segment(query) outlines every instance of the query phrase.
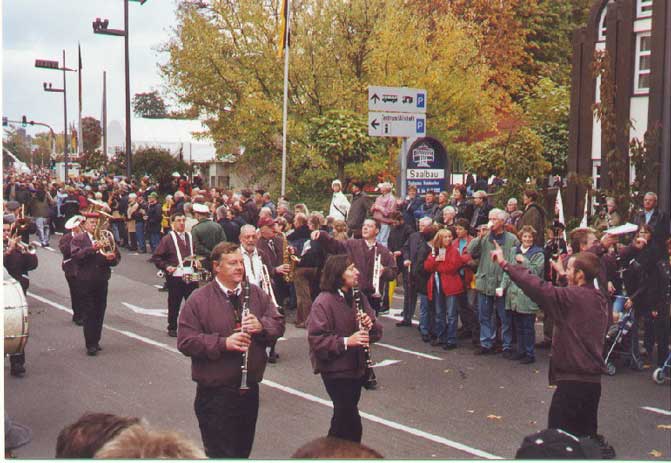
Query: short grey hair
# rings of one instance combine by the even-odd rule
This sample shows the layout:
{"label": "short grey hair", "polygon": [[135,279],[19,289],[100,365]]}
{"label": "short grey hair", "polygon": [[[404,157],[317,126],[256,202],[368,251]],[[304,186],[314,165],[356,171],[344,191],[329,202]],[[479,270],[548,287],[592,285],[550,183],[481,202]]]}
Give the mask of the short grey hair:
{"label": "short grey hair", "polygon": [[246,232],[250,231],[254,233],[258,232],[255,226],[248,224],[244,224],[240,229],[240,234],[246,233]]}
{"label": "short grey hair", "polygon": [[487,198],[487,192],[483,190],[477,190],[477,191],[473,193],[473,197],[476,198]]}
{"label": "short grey hair", "polygon": [[514,197],[511,197],[507,202],[507,204],[516,204],[516,205],[518,204],[518,200]]}
{"label": "short grey hair", "polygon": [[656,193],[652,192],[646,192],[644,196],[649,196],[653,197],[655,201],[658,201],[658,197]]}
{"label": "short grey hair", "polygon": [[457,211],[456,210],[453,206],[449,205],[445,207],[442,210],[443,213],[448,212],[456,214]]}
{"label": "short grey hair", "polygon": [[494,216],[497,218],[501,220],[506,220],[508,217],[508,213],[498,208],[492,208],[489,213],[489,217]]}
{"label": "short grey hair", "polygon": [[432,218],[428,217],[424,217],[419,220],[419,222],[420,224],[431,225],[433,222]]}

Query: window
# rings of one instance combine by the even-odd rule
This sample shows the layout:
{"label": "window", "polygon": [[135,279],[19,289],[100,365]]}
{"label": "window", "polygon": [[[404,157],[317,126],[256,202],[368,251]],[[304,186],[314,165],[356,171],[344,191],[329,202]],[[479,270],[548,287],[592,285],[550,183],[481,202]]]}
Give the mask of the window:
{"label": "window", "polygon": [[636,56],[635,71],[634,94],[644,94],[648,92],[650,87],[651,53],[651,40],[650,33],[646,33],[644,34],[638,34],[636,41]]}
{"label": "window", "polygon": [[601,161],[596,159],[593,163],[592,180],[593,180],[592,185],[593,190],[597,190],[601,189]]}
{"label": "window", "polygon": [[637,17],[647,17],[652,16],[653,4],[653,0],[637,0]]}

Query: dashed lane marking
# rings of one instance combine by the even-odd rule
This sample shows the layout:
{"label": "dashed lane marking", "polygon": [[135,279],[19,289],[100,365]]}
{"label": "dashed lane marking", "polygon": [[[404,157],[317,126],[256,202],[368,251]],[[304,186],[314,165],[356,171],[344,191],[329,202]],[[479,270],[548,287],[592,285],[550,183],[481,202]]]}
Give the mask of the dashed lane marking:
{"label": "dashed lane marking", "polygon": [[[363,418],[390,428],[446,446],[480,458],[489,459],[503,459],[502,457],[471,447],[467,445],[390,420],[368,413],[361,411],[360,414]],[[280,384],[270,380],[264,379],[261,384],[307,400],[316,403],[332,408],[333,406],[331,402],[314,395]],[[153,346],[158,347],[169,352],[182,355],[177,349],[171,346],[137,334],[126,330],[122,330],[103,324],[105,328],[128,337]],[[36,294],[29,293],[28,296],[72,315],[72,311],[66,307]]]}
{"label": "dashed lane marking", "polygon": [[658,408],[645,406],[640,408],[648,411],[666,416],[671,416],[671,410],[666,410]]}

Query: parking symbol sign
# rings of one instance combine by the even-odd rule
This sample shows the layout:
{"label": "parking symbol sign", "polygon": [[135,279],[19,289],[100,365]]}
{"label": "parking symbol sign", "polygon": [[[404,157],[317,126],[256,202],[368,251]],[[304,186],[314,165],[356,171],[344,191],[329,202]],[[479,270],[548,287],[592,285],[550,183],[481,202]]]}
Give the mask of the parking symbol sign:
{"label": "parking symbol sign", "polygon": [[416,100],[417,108],[424,108],[425,106],[425,94],[423,93],[418,93],[416,97]]}
{"label": "parking symbol sign", "polygon": [[417,134],[424,134],[425,132],[425,123],[424,119],[418,118],[416,120],[416,130]]}

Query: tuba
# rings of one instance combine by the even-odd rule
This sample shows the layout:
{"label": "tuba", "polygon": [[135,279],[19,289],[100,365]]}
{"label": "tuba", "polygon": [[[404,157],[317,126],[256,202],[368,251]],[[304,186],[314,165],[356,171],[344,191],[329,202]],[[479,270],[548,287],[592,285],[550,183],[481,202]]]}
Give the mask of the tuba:
{"label": "tuba", "polygon": [[113,235],[109,228],[109,222],[112,217],[112,215],[102,210],[108,208],[108,205],[102,201],[92,199],[88,199],[88,201],[91,205],[89,212],[95,212],[99,214],[95,229],[93,233],[94,239],[102,245],[99,251],[103,254],[111,254],[116,252],[116,243]]}

